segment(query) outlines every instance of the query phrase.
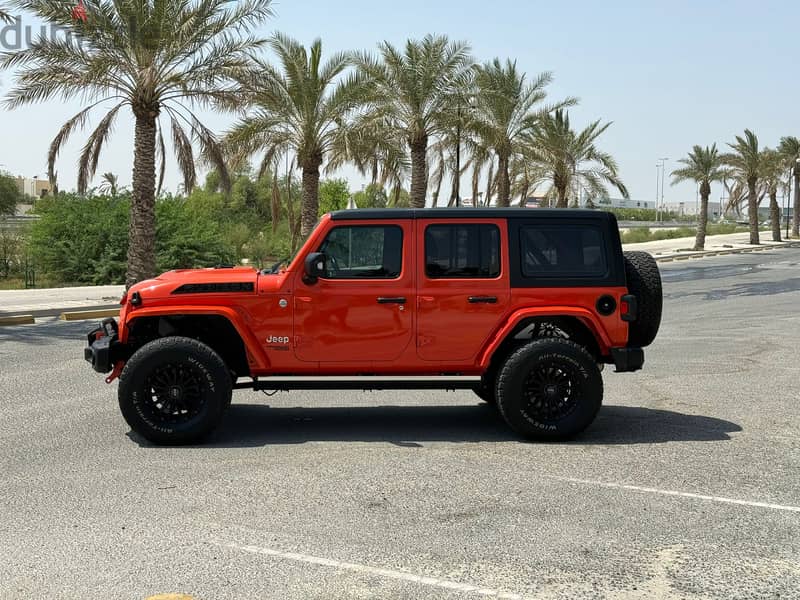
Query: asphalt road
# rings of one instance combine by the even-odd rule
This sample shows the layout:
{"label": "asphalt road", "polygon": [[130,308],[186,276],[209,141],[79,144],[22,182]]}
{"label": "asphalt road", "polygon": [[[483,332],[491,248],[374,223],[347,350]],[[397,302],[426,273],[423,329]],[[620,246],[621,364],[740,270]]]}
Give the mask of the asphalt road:
{"label": "asphalt road", "polygon": [[579,439],[569,444],[523,444],[507,431],[494,411],[468,393],[286,393],[270,397],[239,391],[222,429],[207,447],[152,448],[128,432],[115,404],[116,385],[108,386],[81,359],[85,323],[53,323],[0,329],[0,598],[141,599],[156,593],[185,592],[198,599],[413,598],[800,598],[800,431],[797,350],[800,339],[800,248],[665,264],[666,318],[659,338],[649,351],[643,373],[605,374],[606,402],[597,423]]}

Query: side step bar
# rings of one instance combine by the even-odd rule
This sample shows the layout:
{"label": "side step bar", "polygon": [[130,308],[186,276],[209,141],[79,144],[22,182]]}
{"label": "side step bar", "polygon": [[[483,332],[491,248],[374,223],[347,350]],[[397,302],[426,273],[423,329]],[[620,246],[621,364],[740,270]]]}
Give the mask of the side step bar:
{"label": "side step bar", "polygon": [[260,379],[256,378],[250,381],[239,381],[234,384],[234,389],[273,390],[362,390],[366,391],[379,390],[443,390],[470,389],[481,382],[481,376],[431,376],[425,377],[413,376],[280,376],[274,376]]}

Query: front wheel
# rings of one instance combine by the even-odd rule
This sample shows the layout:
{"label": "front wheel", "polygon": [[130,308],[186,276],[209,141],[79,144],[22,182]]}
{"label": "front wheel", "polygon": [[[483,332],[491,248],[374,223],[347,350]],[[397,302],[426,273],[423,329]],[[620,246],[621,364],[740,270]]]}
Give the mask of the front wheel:
{"label": "front wheel", "polygon": [[585,348],[569,340],[558,338],[544,338],[532,341],[511,354],[504,363],[499,373],[496,390],[497,403],[503,417],[510,427],[525,438],[545,440],[562,440],[570,438],[587,428],[594,420],[602,404],[603,390],[602,378],[595,359]]}
{"label": "front wheel", "polygon": [[194,443],[208,435],[219,423],[232,395],[232,383],[228,368],[217,353],[197,340],[183,337],[166,337],[149,342],[135,352],[121,373],[118,394],[120,409],[127,423],[134,431],[153,443],[164,445],[178,445]]}

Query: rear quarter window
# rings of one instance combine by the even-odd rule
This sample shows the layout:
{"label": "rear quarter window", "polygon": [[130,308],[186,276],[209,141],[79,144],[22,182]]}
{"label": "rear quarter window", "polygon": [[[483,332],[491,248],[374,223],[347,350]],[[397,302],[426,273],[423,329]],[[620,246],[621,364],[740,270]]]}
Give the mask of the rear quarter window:
{"label": "rear quarter window", "polygon": [[520,265],[522,276],[526,278],[556,278],[560,277],[573,278],[602,278],[608,276],[609,268],[606,245],[601,227],[589,225],[566,225],[526,224],[519,228]]}

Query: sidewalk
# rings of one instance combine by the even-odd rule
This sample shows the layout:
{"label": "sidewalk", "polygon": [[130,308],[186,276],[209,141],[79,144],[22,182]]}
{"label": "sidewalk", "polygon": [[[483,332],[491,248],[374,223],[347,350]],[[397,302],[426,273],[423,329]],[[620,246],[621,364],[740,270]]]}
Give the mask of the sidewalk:
{"label": "sidewalk", "polygon": [[770,231],[760,231],[761,244],[757,246],[749,244],[749,232],[707,236],[704,251],[693,251],[695,236],[622,245],[624,250],[637,250],[649,252],[659,261],[667,261],[688,258],[697,258],[722,254],[745,252],[781,247],[800,245],[800,240],[795,239],[781,242],[771,242],[772,235]]}
{"label": "sidewalk", "polygon": [[98,308],[109,308],[118,307],[124,290],[124,285],[109,285],[105,286],[94,286],[55,288],[46,288],[23,290],[0,290],[0,316],[26,314],[36,316],[47,316],[56,315],[65,310],[74,310]]}

